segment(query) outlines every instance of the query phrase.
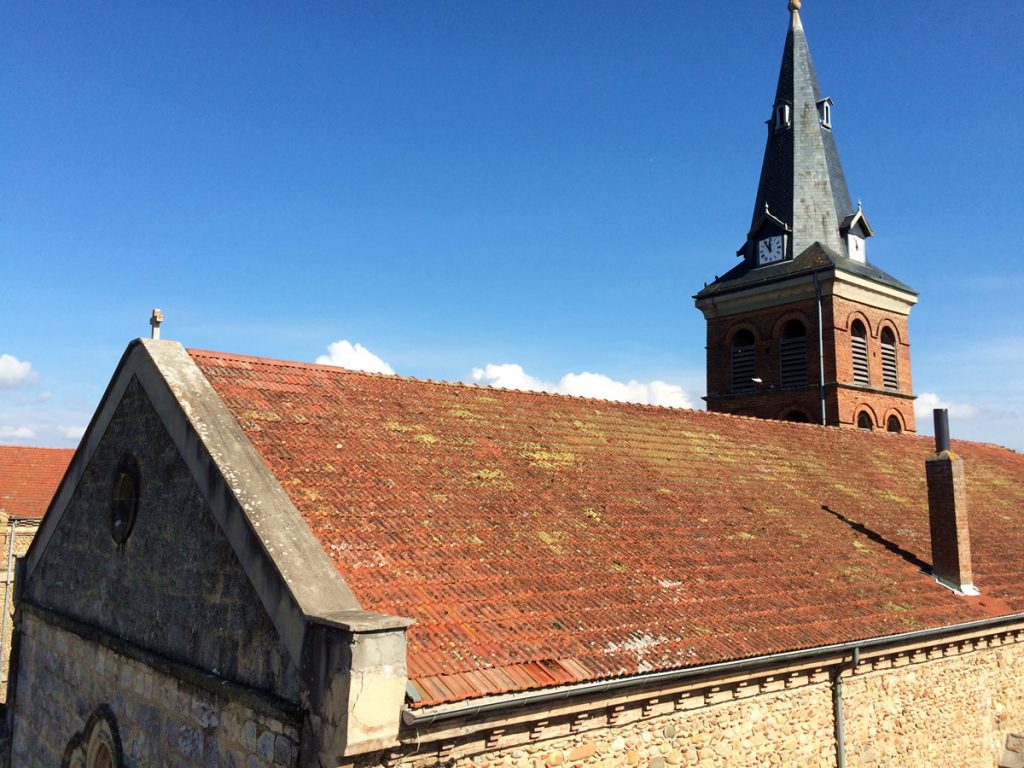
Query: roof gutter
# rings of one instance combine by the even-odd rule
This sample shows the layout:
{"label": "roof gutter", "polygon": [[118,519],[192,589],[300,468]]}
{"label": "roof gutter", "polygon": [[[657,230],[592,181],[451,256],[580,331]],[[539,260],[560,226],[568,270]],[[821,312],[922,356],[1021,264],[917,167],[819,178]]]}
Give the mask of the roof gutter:
{"label": "roof gutter", "polygon": [[822,655],[853,652],[858,660],[861,650],[911,641],[931,639],[958,632],[988,629],[1024,620],[1024,612],[1011,615],[942,627],[806,649],[680,669],[666,670],[610,680],[579,684],[554,690],[529,691],[510,695],[497,700],[422,713],[407,708],[402,711],[402,721],[407,726],[419,726],[550,702],[644,686],[653,683],[667,683],[715,673],[739,672],[787,662],[803,660]]}

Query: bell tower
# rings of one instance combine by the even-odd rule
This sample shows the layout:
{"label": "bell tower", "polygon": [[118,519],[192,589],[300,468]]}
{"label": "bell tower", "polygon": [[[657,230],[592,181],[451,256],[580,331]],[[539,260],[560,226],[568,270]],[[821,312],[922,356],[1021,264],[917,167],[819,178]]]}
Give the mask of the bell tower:
{"label": "bell tower", "polygon": [[915,432],[908,332],[909,309],[917,302],[917,292],[868,261],[865,241],[874,234],[860,205],[852,204],[833,135],[833,103],[819,88],[800,16],[801,0],[791,0],[789,26],[775,98],[767,124],[767,141],[750,229],[737,255],[740,262],[693,297],[707,321],[707,406],[710,411],[894,432]]}

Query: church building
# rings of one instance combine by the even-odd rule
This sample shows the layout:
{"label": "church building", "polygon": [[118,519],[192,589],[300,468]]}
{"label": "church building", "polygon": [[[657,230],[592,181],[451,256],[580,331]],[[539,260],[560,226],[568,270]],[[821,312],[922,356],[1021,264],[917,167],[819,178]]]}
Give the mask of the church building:
{"label": "church building", "polygon": [[906,318],[915,294],[865,259],[869,223],[849,202],[831,135],[831,104],[818,93],[795,0],[755,218],[737,267],[697,296],[709,324],[709,412],[429,381],[199,349],[152,337],[129,343],[25,557],[17,559],[11,668],[0,748],[16,768],[134,768],[169,765],[239,768],[360,768],[747,767],[1020,766],[1024,756],[1024,456],[997,446],[950,440],[940,411],[936,441],[913,434]]}
{"label": "church building", "polygon": [[775,419],[911,433],[915,431],[908,328],[908,316],[918,294],[868,260],[867,241],[874,233],[860,204],[852,205],[833,132],[841,130],[842,116],[819,86],[799,13],[800,0],[793,0],[778,85],[767,124],[767,141],[750,229],[737,254],[740,262],[706,286],[694,297],[707,322],[707,408],[713,411]]}

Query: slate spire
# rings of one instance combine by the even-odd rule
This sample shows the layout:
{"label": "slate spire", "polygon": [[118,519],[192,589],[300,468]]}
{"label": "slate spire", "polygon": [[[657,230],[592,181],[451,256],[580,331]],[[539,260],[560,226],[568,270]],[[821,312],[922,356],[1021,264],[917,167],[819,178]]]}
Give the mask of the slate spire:
{"label": "slate spire", "polygon": [[766,209],[773,218],[784,222],[791,231],[792,247],[790,255],[795,258],[817,241],[838,255],[847,255],[840,233],[841,223],[854,212],[831,128],[831,101],[823,97],[814,69],[799,12],[800,0],[791,0],[789,7],[791,16],[772,114],[768,122],[768,136],[750,234],[751,243],[758,233],[755,229],[764,219]]}

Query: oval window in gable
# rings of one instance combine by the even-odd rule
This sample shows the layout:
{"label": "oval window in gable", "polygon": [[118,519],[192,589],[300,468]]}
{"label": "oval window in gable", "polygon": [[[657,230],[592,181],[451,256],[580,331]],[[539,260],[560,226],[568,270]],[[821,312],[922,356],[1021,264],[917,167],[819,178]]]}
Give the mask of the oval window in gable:
{"label": "oval window in gable", "polygon": [[115,542],[122,545],[127,541],[134,527],[138,507],[140,488],[140,474],[138,464],[133,456],[125,455],[121,460],[114,474],[111,490],[110,507],[110,531]]}

